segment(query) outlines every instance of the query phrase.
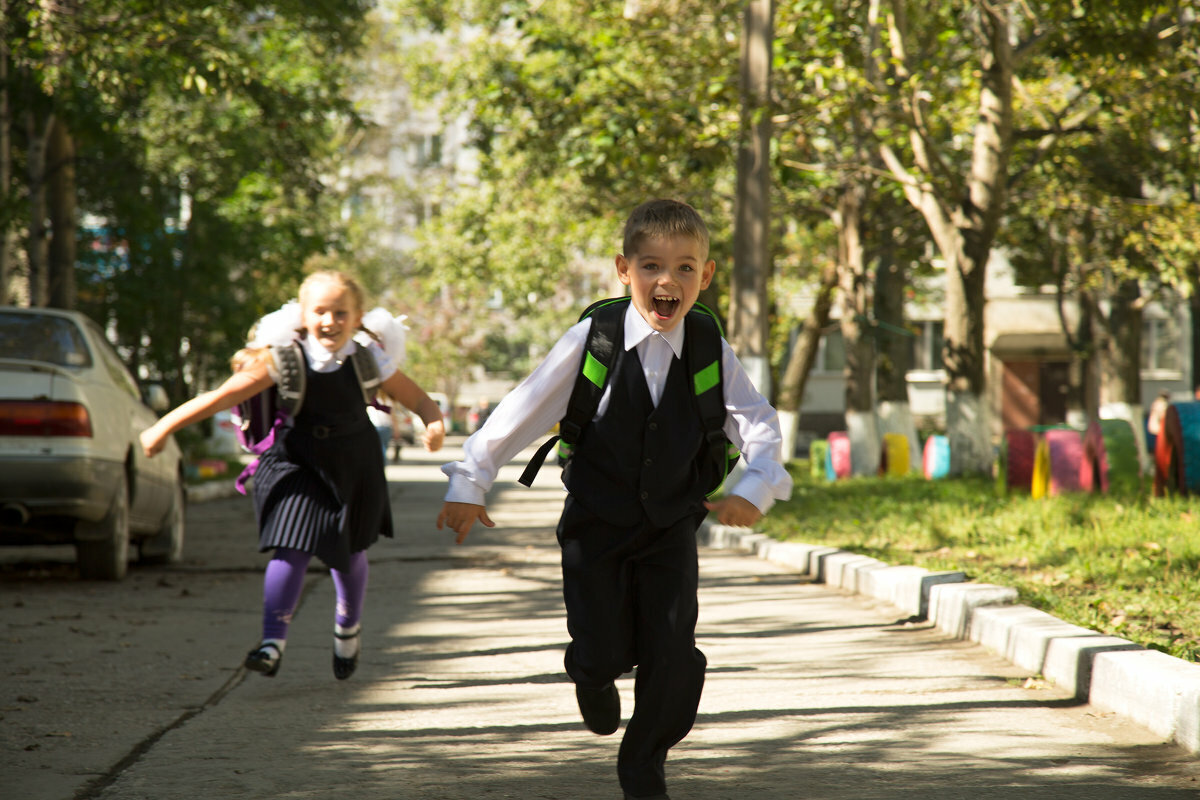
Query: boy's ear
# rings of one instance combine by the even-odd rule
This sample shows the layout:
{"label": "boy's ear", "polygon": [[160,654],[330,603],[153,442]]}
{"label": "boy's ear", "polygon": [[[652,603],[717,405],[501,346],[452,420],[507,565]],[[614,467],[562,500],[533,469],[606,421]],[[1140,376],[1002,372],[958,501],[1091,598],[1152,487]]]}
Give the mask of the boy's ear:
{"label": "boy's ear", "polygon": [[709,286],[715,274],[715,261],[710,259],[705,264],[702,270],[701,279],[701,290],[707,289]]}
{"label": "boy's ear", "polygon": [[629,264],[624,254],[618,254],[615,259],[616,268],[620,282],[625,285],[630,285],[631,281],[629,274]]}

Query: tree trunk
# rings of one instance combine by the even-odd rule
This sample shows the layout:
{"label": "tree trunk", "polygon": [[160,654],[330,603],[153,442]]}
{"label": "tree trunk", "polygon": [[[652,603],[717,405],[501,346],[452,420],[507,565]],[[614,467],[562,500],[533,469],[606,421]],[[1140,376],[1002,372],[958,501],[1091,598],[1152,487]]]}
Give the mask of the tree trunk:
{"label": "tree trunk", "polygon": [[770,74],[773,34],[773,0],[749,0],[745,10],[741,63],[742,107],[737,169],[737,189],[729,318],[729,340],[759,391],[770,398],[770,367],[768,355],[768,287],[771,273],[769,209],[771,120],[770,105]]}
{"label": "tree trunk", "polygon": [[76,287],[75,276],[77,235],[76,226],[76,193],[74,140],[66,125],[60,120],[52,127],[47,150],[47,190],[50,231],[47,266],[48,306],[73,310],[76,305]]}
{"label": "tree trunk", "polygon": [[845,415],[851,447],[851,468],[854,475],[877,475],[879,463],[879,444],[874,403],[874,344],[868,313],[870,309],[869,284],[861,235],[863,206],[867,188],[858,181],[844,187],[840,195],[835,219],[839,242],[839,268],[842,305],[841,327],[846,354],[845,377]]}
{"label": "tree trunk", "polygon": [[890,242],[881,247],[875,273],[874,309],[879,332],[877,337],[876,368],[877,413],[881,442],[887,433],[902,434],[908,442],[909,454],[908,470],[919,471],[922,463],[919,440],[909,401],[907,375],[912,365],[913,337],[906,327],[905,302],[905,290],[907,286],[907,272],[903,264],[896,260]]}
{"label": "tree trunk", "polygon": [[782,431],[784,458],[791,458],[796,451],[796,441],[801,408],[807,381],[817,356],[820,338],[825,327],[829,324],[834,292],[837,286],[838,274],[836,263],[829,263],[822,272],[814,304],[792,348],[782,377],[777,406]]}
{"label": "tree trunk", "polygon": [[950,442],[951,474],[989,473],[993,460],[989,414],[985,390],[984,313],[986,268],[1005,205],[1012,132],[1013,55],[1010,40],[1008,5],[979,5],[988,38],[988,47],[983,51],[978,122],[975,126],[971,170],[967,185],[967,196],[953,213],[959,248],[948,268],[944,356],[947,373],[947,429]]}
{"label": "tree trunk", "polygon": [[1145,439],[1145,419],[1141,399],[1140,373],[1141,339],[1143,317],[1140,286],[1136,278],[1119,282],[1112,292],[1107,316],[1098,318],[1096,327],[1100,380],[1100,401],[1106,417],[1128,420],[1133,428],[1143,474],[1152,466]]}
{"label": "tree trunk", "polygon": [[[11,130],[13,124],[8,84],[9,76],[9,45],[6,37],[0,36],[0,305],[13,302],[13,293],[11,289],[12,259],[15,236],[14,229],[12,178],[12,159]],[[0,19],[8,30],[8,0],[0,0]]]}
{"label": "tree trunk", "polygon": [[48,138],[54,126],[54,117],[51,113],[43,122],[33,111],[27,111],[25,116],[28,141],[27,150],[27,176],[30,216],[27,256],[29,275],[29,304],[34,307],[46,306],[48,299],[48,275],[47,271],[48,247],[46,168]]}

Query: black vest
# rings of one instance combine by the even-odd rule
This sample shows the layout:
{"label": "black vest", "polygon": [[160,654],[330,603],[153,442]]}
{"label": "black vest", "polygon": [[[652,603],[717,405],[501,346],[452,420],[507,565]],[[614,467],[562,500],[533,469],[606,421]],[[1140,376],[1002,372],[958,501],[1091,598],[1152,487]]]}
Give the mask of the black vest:
{"label": "black vest", "polygon": [[591,513],[613,526],[632,527],[647,518],[657,527],[666,528],[688,515],[702,511],[706,488],[717,484],[716,468],[709,460],[699,413],[682,359],[673,357],[659,404],[655,408],[635,349],[619,352],[610,381],[609,404],[603,416],[584,427],[573,454],[563,473],[563,481],[571,495]]}

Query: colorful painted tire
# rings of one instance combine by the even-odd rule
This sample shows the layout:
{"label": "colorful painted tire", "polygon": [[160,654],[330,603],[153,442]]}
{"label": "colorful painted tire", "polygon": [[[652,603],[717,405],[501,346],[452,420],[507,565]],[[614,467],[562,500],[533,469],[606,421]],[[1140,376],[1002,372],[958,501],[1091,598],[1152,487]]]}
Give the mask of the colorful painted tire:
{"label": "colorful painted tire", "polygon": [[1004,487],[1009,491],[1031,492],[1035,452],[1037,447],[1037,437],[1032,431],[1018,429],[1010,429],[1005,432],[1001,463],[1004,477]]}
{"label": "colorful painted tire", "polygon": [[1050,481],[1050,467],[1049,446],[1043,436],[1037,439],[1031,481],[1031,496],[1035,499],[1040,499],[1048,496]]}
{"label": "colorful painted tire", "polygon": [[942,435],[932,435],[925,442],[923,453],[923,469],[926,479],[939,479],[944,478],[949,474],[950,466],[950,450],[948,437]]}
{"label": "colorful painted tire", "polygon": [[1084,434],[1083,443],[1084,450],[1080,478],[1081,487],[1086,491],[1107,492],[1109,488],[1109,471],[1106,447],[1100,422],[1093,420],[1088,426]]}
{"label": "colorful painted tire", "polygon": [[819,480],[826,477],[826,463],[828,452],[828,442],[822,439],[813,441],[810,445],[809,451],[810,467],[810,473],[812,477]]}
{"label": "colorful painted tire", "polygon": [[880,470],[880,474],[896,477],[901,477],[909,473],[910,463],[909,444],[908,439],[905,435],[898,433],[885,433],[884,438]]}
{"label": "colorful painted tire", "polygon": [[1142,490],[1141,468],[1134,428],[1126,419],[1101,419],[1098,424],[1103,441],[1103,447],[1106,467],[1105,471],[1106,485],[1102,488],[1110,493],[1132,496],[1139,494]]}
{"label": "colorful painted tire", "polygon": [[851,473],[851,446],[848,433],[843,431],[829,433],[828,441],[829,455],[827,473],[831,480],[850,477]]}
{"label": "colorful painted tire", "polygon": [[1179,419],[1180,442],[1182,457],[1182,475],[1184,487],[1187,493],[1200,494],[1200,402],[1182,402],[1171,406],[1176,409]]}
{"label": "colorful painted tire", "polygon": [[1084,451],[1083,440],[1079,431],[1071,429],[1054,429],[1045,431],[1044,437],[1047,445],[1049,462],[1049,495],[1056,495],[1066,492],[1077,492],[1082,490],[1081,475]]}
{"label": "colorful painted tire", "polygon": [[1162,428],[1157,438],[1155,449],[1155,473],[1153,489],[1154,496],[1160,497],[1170,494],[1182,493],[1185,489],[1183,458],[1183,437],[1178,409],[1172,404],[1167,409],[1162,422]]}

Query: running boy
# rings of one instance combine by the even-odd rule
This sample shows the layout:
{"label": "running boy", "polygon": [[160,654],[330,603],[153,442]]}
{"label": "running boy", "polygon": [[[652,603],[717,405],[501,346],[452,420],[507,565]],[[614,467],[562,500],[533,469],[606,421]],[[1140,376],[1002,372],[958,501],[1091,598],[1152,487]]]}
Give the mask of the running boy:
{"label": "running boy", "polygon": [[[667,750],[683,739],[694,723],[707,660],[695,646],[698,570],[696,531],[709,510],[722,524],[751,526],[779,499],[790,497],[791,479],[781,465],[781,437],[775,411],[755,389],[727,343],[721,340],[726,435],[741,451],[747,469],[730,495],[706,502],[709,453],[682,360],[686,316],[715,273],[706,225],[692,206],[674,200],[653,200],[636,208],[625,223],[623,253],[616,256],[616,271],[632,295],[623,322],[623,341],[595,417],[582,431],[563,477],[568,493],[558,527],[570,643],[564,659],[586,727],[599,735],[612,734],[620,725],[620,701],[614,680],[637,665],[634,708],[618,753],[618,776],[625,798],[667,798],[664,769]],[[454,530],[460,544],[476,521],[492,528],[484,502],[499,468],[564,417],[592,321],[590,317],[570,328],[535,371],[508,395],[464,446],[464,460],[443,467],[451,482],[436,525]]]}

